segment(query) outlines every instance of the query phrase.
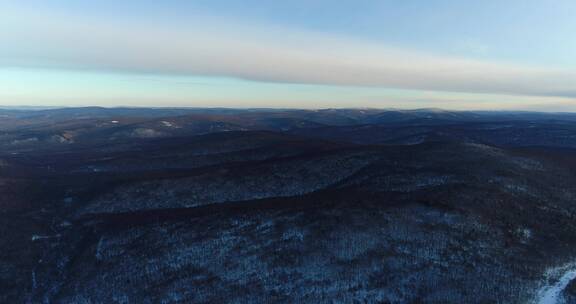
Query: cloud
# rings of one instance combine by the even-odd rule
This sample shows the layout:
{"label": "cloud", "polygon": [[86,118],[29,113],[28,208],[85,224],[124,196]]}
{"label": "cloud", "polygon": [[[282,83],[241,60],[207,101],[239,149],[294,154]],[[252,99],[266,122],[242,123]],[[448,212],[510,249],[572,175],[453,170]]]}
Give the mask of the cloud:
{"label": "cloud", "polygon": [[125,21],[104,18],[94,19],[56,12],[36,12],[12,6],[9,10],[2,9],[0,25],[0,66],[48,67],[74,69],[100,69],[108,71],[233,77],[268,82],[361,86],[453,92],[568,97],[576,97],[576,71],[553,68],[516,65],[503,62],[482,61],[424,53],[406,49],[391,48],[381,44],[347,37],[336,37],[321,33],[284,29],[266,25],[246,24],[233,24],[229,21],[199,16],[186,23],[137,20]]}

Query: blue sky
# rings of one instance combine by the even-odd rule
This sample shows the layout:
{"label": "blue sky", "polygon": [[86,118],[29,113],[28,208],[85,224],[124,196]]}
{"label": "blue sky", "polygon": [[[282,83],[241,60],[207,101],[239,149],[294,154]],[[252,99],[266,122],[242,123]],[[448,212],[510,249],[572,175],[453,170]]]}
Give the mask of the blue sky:
{"label": "blue sky", "polygon": [[576,25],[576,2],[569,0],[515,0],[499,1],[411,0],[399,1],[381,0],[333,1],[190,0],[140,1],[0,0],[0,105],[79,105],[286,107],[324,108],[329,107],[395,107],[399,108],[440,107],[454,109],[513,109],[563,111],[576,111]]}

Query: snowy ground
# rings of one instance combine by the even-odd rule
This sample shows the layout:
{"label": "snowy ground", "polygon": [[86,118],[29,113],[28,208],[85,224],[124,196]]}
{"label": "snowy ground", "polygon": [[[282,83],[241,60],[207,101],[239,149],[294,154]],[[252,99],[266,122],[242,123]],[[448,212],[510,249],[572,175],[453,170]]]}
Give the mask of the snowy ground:
{"label": "snowy ground", "polygon": [[565,303],[563,292],[572,280],[576,279],[576,264],[570,264],[565,266],[558,268],[551,269],[546,275],[548,282],[539,290],[535,304],[561,304]]}

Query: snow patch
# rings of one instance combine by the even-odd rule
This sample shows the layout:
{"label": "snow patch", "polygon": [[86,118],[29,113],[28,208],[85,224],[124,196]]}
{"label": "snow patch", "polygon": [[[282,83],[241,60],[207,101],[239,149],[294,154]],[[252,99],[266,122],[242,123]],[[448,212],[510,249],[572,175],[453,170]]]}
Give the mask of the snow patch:
{"label": "snow patch", "polygon": [[59,238],[60,236],[58,233],[57,235],[49,236],[33,235],[31,239],[33,241],[43,240],[46,239]]}
{"label": "snow patch", "polygon": [[172,122],[168,121],[162,121],[160,122],[164,127],[175,128],[180,128],[177,125]]}
{"label": "snow patch", "polygon": [[576,279],[576,264],[570,264],[557,268],[550,269],[546,273],[546,279],[547,283],[538,291],[536,301],[533,303],[538,304],[563,304],[565,300],[562,294],[564,290],[572,280]]}

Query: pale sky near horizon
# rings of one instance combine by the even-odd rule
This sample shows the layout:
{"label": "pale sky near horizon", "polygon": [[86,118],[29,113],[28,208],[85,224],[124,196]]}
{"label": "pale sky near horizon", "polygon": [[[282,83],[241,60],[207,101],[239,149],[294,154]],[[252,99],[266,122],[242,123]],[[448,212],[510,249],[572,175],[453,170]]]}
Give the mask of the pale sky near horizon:
{"label": "pale sky near horizon", "polygon": [[304,0],[282,1],[247,0],[166,0],[162,1],[62,0],[0,0],[0,105],[79,106],[91,105],[114,106],[190,106],[322,108],[331,107],[385,107],[408,108],[437,107],[452,109],[509,109],[551,111],[576,111],[576,0],[495,0],[473,1],[447,0]]}

